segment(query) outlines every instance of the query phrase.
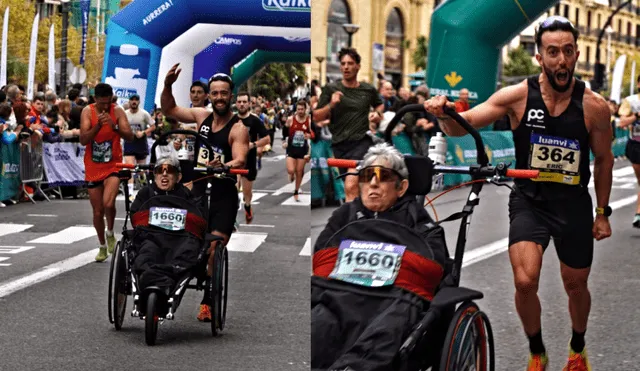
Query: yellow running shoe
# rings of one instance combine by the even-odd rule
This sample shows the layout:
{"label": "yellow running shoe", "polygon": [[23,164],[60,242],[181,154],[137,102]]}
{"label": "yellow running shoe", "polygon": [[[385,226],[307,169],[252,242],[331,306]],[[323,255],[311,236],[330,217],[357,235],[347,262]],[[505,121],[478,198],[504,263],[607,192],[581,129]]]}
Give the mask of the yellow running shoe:
{"label": "yellow running shoe", "polygon": [[576,353],[569,345],[569,357],[566,365],[563,369],[563,371],[593,371],[588,360],[586,346],[581,353]]}
{"label": "yellow running shoe", "polygon": [[545,352],[542,354],[530,354],[528,365],[526,371],[545,371],[548,363],[548,358]]}
{"label": "yellow running shoe", "polygon": [[108,236],[107,234],[106,238],[108,247],[108,252],[109,254],[113,254],[115,249],[116,241],[115,235]]}
{"label": "yellow running shoe", "polygon": [[107,249],[106,247],[99,247],[99,251],[95,258],[96,261],[98,262],[102,262],[106,260],[108,258]]}

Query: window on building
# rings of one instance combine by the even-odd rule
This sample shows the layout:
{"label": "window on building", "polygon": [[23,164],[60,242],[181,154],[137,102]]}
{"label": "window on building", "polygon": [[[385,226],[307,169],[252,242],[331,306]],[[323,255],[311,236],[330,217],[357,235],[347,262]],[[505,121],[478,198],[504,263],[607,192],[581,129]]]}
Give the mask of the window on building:
{"label": "window on building", "polygon": [[578,27],[579,25],[580,16],[580,12],[579,8],[576,8],[575,11],[575,26]]}
{"label": "window on building", "polygon": [[591,11],[588,11],[587,16],[587,30],[589,31],[591,28],[591,24],[592,18],[591,20],[592,15]]}
{"label": "window on building", "polygon": [[596,27],[597,29],[601,29],[602,28],[601,15],[599,12],[597,15],[597,23]]}
{"label": "window on building", "polygon": [[535,56],[536,51],[535,46],[535,42],[531,41],[522,41],[521,44],[520,44],[523,49],[527,51],[528,54],[533,57],[534,56]]}
{"label": "window on building", "polygon": [[387,19],[386,28],[386,33],[384,50],[385,60],[385,73],[389,79],[390,78],[393,85],[396,88],[400,86],[402,82],[404,55],[403,45],[404,37],[404,29],[402,16],[398,8],[394,8],[390,13]]}
{"label": "window on building", "polygon": [[568,4],[565,4],[564,7],[564,17],[568,19],[570,17],[569,12],[570,8]]}
{"label": "window on building", "polygon": [[591,59],[590,58],[591,52],[591,48],[592,47],[588,46],[586,48],[586,56],[585,58],[587,63],[590,63]]}
{"label": "window on building", "polygon": [[341,78],[340,67],[338,57],[338,51],[342,48],[348,46],[349,40],[348,33],[344,30],[343,25],[347,23],[351,23],[350,10],[345,0],[332,0],[328,16],[327,39],[326,75],[329,80],[334,81]]}
{"label": "window on building", "polygon": [[560,13],[560,4],[558,3],[557,5],[556,3],[554,15],[559,15]]}

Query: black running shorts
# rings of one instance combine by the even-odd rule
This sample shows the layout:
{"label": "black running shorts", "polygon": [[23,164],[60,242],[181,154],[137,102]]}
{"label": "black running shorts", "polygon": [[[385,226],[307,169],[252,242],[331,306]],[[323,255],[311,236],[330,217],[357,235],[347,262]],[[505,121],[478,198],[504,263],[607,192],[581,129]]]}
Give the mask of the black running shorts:
{"label": "black running shorts", "polygon": [[625,155],[629,160],[632,164],[640,164],[640,142],[633,140],[629,140],[627,143],[625,151]]}
{"label": "black running shorts", "polygon": [[[230,184],[225,184],[211,188],[212,206],[210,209],[208,204],[205,206],[208,211],[209,227],[210,232],[217,231],[223,233],[228,236],[232,235],[239,205],[239,200],[237,190],[233,184],[229,182],[226,182]],[[206,202],[206,197],[202,197],[201,202]]]}
{"label": "black running shorts", "polygon": [[[366,136],[360,140],[354,141],[348,140],[332,145],[333,157],[339,159],[362,160],[365,155],[371,146],[373,146],[373,142],[371,138]],[[340,174],[345,173],[348,169],[343,168],[339,168]]]}
{"label": "black running shorts", "polygon": [[510,220],[509,239],[509,246],[522,241],[529,241],[541,245],[545,251],[552,237],[560,261],[572,268],[578,269],[590,267],[593,259],[594,240],[592,235],[593,217],[593,206],[590,194],[585,190],[581,196],[568,200],[556,201],[536,201],[524,195],[516,189],[509,197],[509,216]]}

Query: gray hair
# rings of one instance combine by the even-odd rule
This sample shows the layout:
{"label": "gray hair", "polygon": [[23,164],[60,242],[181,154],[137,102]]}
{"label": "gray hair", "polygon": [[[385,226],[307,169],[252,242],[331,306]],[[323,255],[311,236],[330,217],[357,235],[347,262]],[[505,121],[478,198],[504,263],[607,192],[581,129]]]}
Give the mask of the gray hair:
{"label": "gray hair", "polygon": [[408,179],[408,175],[409,175],[407,167],[404,161],[404,156],[394,147],[386,143],[380,143],[369,148],[368,152],[365,155],[361,167],[371,166],[377,159],[384,159],[390,164],[391,168],[399,173],[404,179]]}
{"label": "gray hair", "polygon": [[172,153],[172,154],[164,156],[160,158],[156,161],[156,167],[161,165],[163,164],[167,164],[171,165],[175,167],[181,172],[179,159]]}

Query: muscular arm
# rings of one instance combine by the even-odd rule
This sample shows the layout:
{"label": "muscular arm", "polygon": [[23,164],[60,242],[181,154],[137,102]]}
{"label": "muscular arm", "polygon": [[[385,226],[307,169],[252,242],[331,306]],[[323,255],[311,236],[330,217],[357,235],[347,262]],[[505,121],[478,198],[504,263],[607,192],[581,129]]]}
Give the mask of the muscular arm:
{"label": "muscular arm", "polygon": [[[502,118],[508,113],[513,114],[513,107],[519,100],[526,99],[527,93],[527,87],[526,82],[516,85],[507,87],[500,90],[495,93],[486,101],[470,110],[459,114],[472,126],[477,129],[485,127]],[[442,131],[449,136],[463,136],[469,133],[458,124],[453,119],[446,116],[446,118],[440,118],[439,120]]]}
{"label": "muscular arm", "polygon": [[601,96],[591,92],[590,94],[586,94],[584,107],[585,117],[591,117],[591,129],[589,134],[590,146],[595,158],[594,165],[594,180],[597,203],[598,207],[608,206],[612,184],[612,171],[614,163],[614,158],[611,147],[612,129],[610,123],[610,113],[607,102]]}
{"label": "muscular arm", "polygon": [[331,109],[330,105],[327,105],[323,107],[315,110],[313,112],[314,119],[317,121],[322,121],[331,119],[330,118],[330,113]]}
{"label": "muscular arm", "polygon": [[230,138],[229,142],[231,146],[233,159],[224,165],[234,168],[244,168],[246,159],[249,149],[249,134],[247,129],[242,122],[237,122],[231,130],[230,134]]}
{"label": "muscular arm", "polygon": [[91,124],[91,114],[90,107],[87,106],[83,109],[81,114],[80,135],[80,141],[81,145],[86,145],[92,141],[95,137],[101,128],[100,124],[95,125],[92,129]]}
{"label": "muscular arm", "polygon": [[131,141],[134,139],[135,135],[132,130],[128,121],[125,111],[121,107],[116,107],[115,112],[116,118],[118,122],[118,132],[121,136],[121,137],[127,141]]}
{"label": "muscular arm", "polygon": [[382,120],[382,119],[384,112],[384,104],[381,104],[374,108],[375,113],[376,111],[377,113],[377,115],[376,116],[372,118],[371,122],[375,124],[379,124]]}
{"label": "muscular arm", "polygon": [[258,131],[257,133],[259,138],[255,143],[256,148],[265,146],[269,144],[271,144],[271,139],[267,130],[265,126],[263,125],[259,125]]}
{"label": "muscular arm", "polygon": [[170,116],[176,119],[177,121],[185,123],[196,123],[200,124],[210,113],[204,108],[200,107],[188,108],[177,106],[175,99],[173,95],[171,86],[165,85],[161,95],[161,107],[162,111],[165,116]]}

